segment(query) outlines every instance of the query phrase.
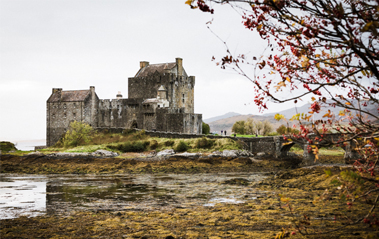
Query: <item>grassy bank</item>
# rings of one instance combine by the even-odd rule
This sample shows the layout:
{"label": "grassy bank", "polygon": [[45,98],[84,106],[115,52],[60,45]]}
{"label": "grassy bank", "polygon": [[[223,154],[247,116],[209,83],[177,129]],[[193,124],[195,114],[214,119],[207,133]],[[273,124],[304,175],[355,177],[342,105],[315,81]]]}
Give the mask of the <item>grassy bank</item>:
{"label": "grassy bank", "polygon": [[175,139],[150,137],[143,131],[139,131],[135,132],[133,131],[122,134],[96,133],[90,137],[90,140],[77,146],[69,143],[65,144],[59,141],[55,146],[38,151],[45,153],[60,152],[93,152],[100,149],[112,151],[121,154],[127,152],[145,152],[153,150],[157,152],[167,149],[173,149],[178,152],[208,152],[228,150],[238,149],[242,149],[242,142],[235,141],[228,138],[218,139],[210,139],[205,137],[192,139]]}

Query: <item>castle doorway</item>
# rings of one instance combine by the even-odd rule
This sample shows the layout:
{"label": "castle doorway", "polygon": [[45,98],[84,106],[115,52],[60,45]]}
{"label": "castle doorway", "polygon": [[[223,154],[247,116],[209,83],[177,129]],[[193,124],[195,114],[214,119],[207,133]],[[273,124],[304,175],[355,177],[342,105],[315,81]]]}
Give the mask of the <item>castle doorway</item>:
{"label": "castle doorway", "polygon": [[132,123],[131,128],[133,129],[138,128],[138,125],[136,121],[134,120]]}

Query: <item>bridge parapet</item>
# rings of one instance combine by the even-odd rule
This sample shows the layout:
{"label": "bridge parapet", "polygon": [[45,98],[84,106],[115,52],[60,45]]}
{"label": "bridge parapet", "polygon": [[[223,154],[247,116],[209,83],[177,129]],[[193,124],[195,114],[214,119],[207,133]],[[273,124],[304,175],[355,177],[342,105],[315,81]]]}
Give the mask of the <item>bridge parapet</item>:
{"label": "bridge parapet", "polygon": [[[264,153],[275,158],[280,159],[284,159],[290,157],[289,152],[292,146],[296,144],[300,146],[303,150],[303,164],[308,165],[314,164],[315,160],[315,155],[311,150],[317,147],[318,149],[322,147],[315,139],[318,135],[308,135],[312,143],[300,141],[290,141],[284,140],[283,136],[262,137],[244,138],[239,137],[237,139],[245,143],[245,149],[248,150],[254,154],[260,153]],[[354,141],[347,141],[340,145],[345,151],[344,157],[346,162],[352,161],[358,159],[360,156],[357,151],[353,150],[356,148]],[[332,142],[337,142],[341,138],[341,134],[324,134],[323,137],[326,140]]]}

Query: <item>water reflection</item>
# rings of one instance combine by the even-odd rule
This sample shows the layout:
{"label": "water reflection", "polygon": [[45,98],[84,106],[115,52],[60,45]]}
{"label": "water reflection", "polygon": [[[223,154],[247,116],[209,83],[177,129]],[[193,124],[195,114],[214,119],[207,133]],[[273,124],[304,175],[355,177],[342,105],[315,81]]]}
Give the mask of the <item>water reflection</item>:
{"label": "water reflection", "polygon": [[34,216],[44,213],[53,214],[67,214],[74,210],[110,211],[117,210],[123,210],[156,209],[178,207],[191,207],[199,205],[212,206],[216,203],[241,203],[245,200],[255,198],[257,194],[249,186],[222,184],[224,182],[233,178],[243,178],[251,182],[261,180],[264,176],[257,174],[236,173],[230,174],[199,174],[195,175],[185,174],[177,174],[157,175],[151,174],[135,175],[48,175],[43,177],[34,175],[29,176],[11,175],[0,175],[0,219],[17,217],[21,215]]}
{"label": "water reflection", "polygon": [[46,178],[38,177],[38,181],[34,181],[24,177],[11,177],[5,178],[1,177],[0,184],[0,219],[6,219],[15,218],[21,216],[36,216],[41,214],[46,211]]}

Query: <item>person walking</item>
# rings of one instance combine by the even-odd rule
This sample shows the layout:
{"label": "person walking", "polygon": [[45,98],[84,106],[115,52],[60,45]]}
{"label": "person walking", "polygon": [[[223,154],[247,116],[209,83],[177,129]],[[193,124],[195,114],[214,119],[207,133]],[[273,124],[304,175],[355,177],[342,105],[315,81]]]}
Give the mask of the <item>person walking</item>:
{"label": "person walking", "polygon": [[221,130],[221,137],[223,134],[223,130]]}
{"label": "person walking", "polygon": [[227,131],[225,130],[224,132],[226,137],[226,135]]}

